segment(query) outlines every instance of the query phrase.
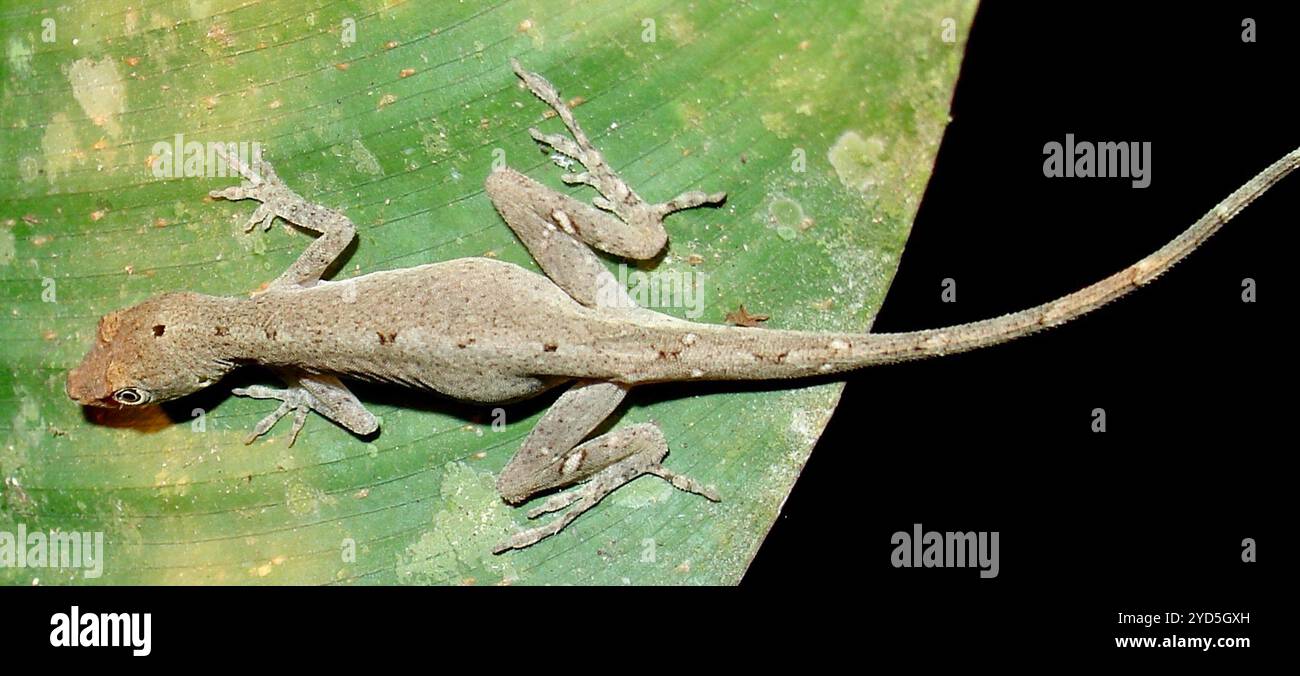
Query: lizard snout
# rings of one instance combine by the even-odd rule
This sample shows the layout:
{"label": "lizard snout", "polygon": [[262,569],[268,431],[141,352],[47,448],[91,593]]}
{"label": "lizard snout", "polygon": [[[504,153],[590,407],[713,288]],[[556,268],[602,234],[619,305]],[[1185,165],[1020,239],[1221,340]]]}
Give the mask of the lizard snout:
{"label": "lizard snout", "polygon": [[65,392],[69,398],[79,403],[83,403],[83,390],[80,386],[80,380],[78,376],[78,370],[74,368],[68,374],[65,384]]}
{"label": "lizard snout", "polygon": [[93,385],[92,378],[87,378],[84,364],[69,371],[65,384],[65,392],[69,398],[80,404],[87,405],[101,405],[100,400],[102,396]]}

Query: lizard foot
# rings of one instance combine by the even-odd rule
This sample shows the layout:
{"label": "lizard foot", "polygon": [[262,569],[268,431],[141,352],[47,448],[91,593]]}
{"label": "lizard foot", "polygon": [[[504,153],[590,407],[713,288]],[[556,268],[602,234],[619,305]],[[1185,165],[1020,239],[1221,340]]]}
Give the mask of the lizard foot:
{"label": "lizard foot", "polygon": [[628,426],[594,438],[576,447],[565,456],[564,467],[572,467],[571,472],[582,472],[581,464],[587,459],[618,454],[620,449],[632,450],[630,454],[593,474],[586,482],[568,491],[550,496],[544,503],[528,512],[529,520],[571,506],[564,514],[543,525],[518,532],[495,547],[492,553],[499,554],[509,550],[525,548],[561,531],[581,514],[593,507],[609,494],[643,474],[650,474],[664,479],[680,490],[700,495],[714,502],[720,501],[721,497],[714,488],[663,467],[661,462],[669,451],[659,427],[649,422]]}
{"label": "lizard foot", "polygon": [[583,165],[584,170],[579,172],[569,171],[560,178],[569,185],[589,185],[600,194],[591,201],[596,208],[614,213],[626,223],[650,222],[658,229],[664,217],[673,212],[705,205],[717,205],[725,201],[726,193],[685,192],[664,203],[648,204],[611,168],[578,123],[569,104],[564,101],[555,87],[540,74],[526,71],[517,60],[511,59],[512,69],[532,93],[553,109],[571,135],[571,139],[561,134],[545,134],[535,128],[530,128],[529,133],[536,142],[553,150],[552,160],[563,169],[570,170],[574,161]]}
{"label": "lizard foot", "polygon": [[244,178],[239,185],[209,192],[209,196],[215,199],[238,200],[251,199],[261,203],[250,217],[245,226],[245,232],[249,232],[260,223],[263,230],[269,230],[277,214],[275,205],[294,200],[302,201],[277,175],[270,163],[258,157],[252,160],[252,167],[245,165],[234,155],[222,155],[223,159]]}
{"label": "lizard foot", "polygon": [[295,415],[288,446],[292,447],[305,423],[308,413],[315,407],[316,399],[303,387],[292,387],[279,389],[258,385],[254,385],[247,388],[232,388],[232,394],[257,399],[274,399],[282,401],[280,406],[257,423],[244,443],[249,445],[260,436],[264,435],[280,420],[292,411]]}

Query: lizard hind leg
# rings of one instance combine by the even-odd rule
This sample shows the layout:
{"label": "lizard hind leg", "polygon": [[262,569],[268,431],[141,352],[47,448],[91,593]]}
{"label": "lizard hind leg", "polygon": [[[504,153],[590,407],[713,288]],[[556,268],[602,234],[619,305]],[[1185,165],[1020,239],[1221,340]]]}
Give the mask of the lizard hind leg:
{"label": "lizard hind leg", "polygon": [[[597,235],[593,239],[580,235],[588,244],[616,255],[634,259],[649,259],[658,254],[667,238],[661,223],[665,216],[677,211],[725,201],[726,193],[685,192],[664,203],[647,204],[609,165],[578,123],[569,105],[563,101],[555,87],[541,75],[524,70],[517,60],[512,59],[511,64],[514,71],[531,92],[553,109],[573,138],[557,134],[545,134],[534,128],[529,129],[530,134],[537,142],[554,149],[556,163],[567,169],[572,159],[584,167],[585,171],[565,173],[562,178],[566,183],[589,185],[600,193],[591,203],[600,210],[613,213],[635,234],[636,246],[622,246],[619,236]],[[612,230],[597,218],[583,218],[592,226]]]}
{"label": "lizard hind leg", "polygon": [[659,476],[679,489],[701,495],[713,501],[721,500],[714,489],[663,467],[662,462],[670,450],[658,425],[643,423],[619,428],[581,443],[577,443],[611,414],[626,394],[627,387],[613,383],[586,381],[576,384],[561,396],[534,429],[498,479],[498,490],[507,502],[517,504],[540,492],[578,484],[568,491],[555,494],[527,514],[530,519],[567,508],[566,512],[545,524],[518,532],[494,548],[494,553],[527,547],[559,532],[618,488],[644,474]]}
{"label": "lizard hind leg", "polygon": [[565,492],[552,495],[540,506],[529,511],[530,519],[567,508],[566,512],[545,524],[517,532],[492,550],[497,554],[513,549],[525,548],[561,531],[582,514],[593,507],[615,490],[645,474],[661,477],[680,490],[697,494],[715,502],[722,500],[716,490],[666,468],[661,463],[669,450],[661,430],[654,423],[642,423],[620,428],[585,442],[563,456],[562,466],[575,473],[588,468],[596,468],[583,483]]}

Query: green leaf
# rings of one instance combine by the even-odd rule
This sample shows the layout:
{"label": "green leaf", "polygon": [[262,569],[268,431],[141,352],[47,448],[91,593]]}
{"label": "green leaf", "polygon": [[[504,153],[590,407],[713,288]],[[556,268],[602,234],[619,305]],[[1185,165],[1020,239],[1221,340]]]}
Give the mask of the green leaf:
{"label": "green leaf", "polygon": [[[668,466],[716,486],[725,499],[717,505],[645,477],[618,491],[557,536],[522,551],[493,557],[489,547],[528,521],[496,496],[492,482],[551,399],[507,408],[499,431],[492,410],[447,403],[419,393],[368,388],[360,391],[383,421],[381,435],[365,442],[314,416],[296,446],[287,448],[287,423],[249,447],[241,441],[271,403],[227,397],[230,383],[128,420],[81,410],[63,394],[65,374],[89,349],[99,316],[167,290],[246,295],[279,274],[310,241],[300,232],[242,233],[252,203],[211,202],[203,196],[231,178],[155,178],[156,142],[260,142],[281,176],[304,196],[346,212],[359,226],[359,244],[335,279],[460,257],[488,255],[537,269],[482,193],[483,179],[498,158],[554,187],[559,173],[524,130],[561,130],[508,69],[511,55],[556,84],[615,168],[649,200],[663,200],[685,189],[727,190],[728,205],[670,216],[671,249],[654,269],[697,278],[704,296],[700,321],[718,323],[742,304],[776,328],[865,330],[888,289],[943,132],[974,2],[615,2],[407,3],[393,2],[86,2],[73,5],[6,1],[0,7],[5,24],[0,171],[7,189],[0,203],[0,418],[0,531],[103,532],[104,575],[92,579],[76,568],[0,568],[0,581],[11,583],[464,583],[735,583],[757,550],[838,400],[840,384],[647,388],[634,394],[618,424],[657,420],[672,446]],[[665,307],[661,311],[686,317],[690,307]]]}

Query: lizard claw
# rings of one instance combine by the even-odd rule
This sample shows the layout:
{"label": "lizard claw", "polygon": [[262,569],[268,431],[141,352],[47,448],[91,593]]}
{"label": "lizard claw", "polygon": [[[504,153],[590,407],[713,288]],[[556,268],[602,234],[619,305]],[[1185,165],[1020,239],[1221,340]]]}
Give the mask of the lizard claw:
{"label": "lizard claw", "polygon": [[242,185],[238,186],[232,186],[219,190],[213,190],[208,193],[210,197],[215,199],[219,198],[233,201],[240,200],[252,197],[247,185]]}
{"label": "lizard claw", "polygon": [[[536,142],[549,147],[561,156],[569,158],[586,166],[588,162],[587,153],[576,143],[568,138],[558,134],[545,134],[534,128],[529,128],[529,133]],[[564,168],[569,168],[566,165],[557,160],[556,164]]]}
{"label": "lizard claw", "polygon": [[[281,197],[296,196],[283,182],[269,163],[259,157],[252,160],[251,167],[242,163],[234,156],[221,154],[222,158],[243,177],[240,185],[209,191],[209,197],[230,200],[252,199],[265,204]],[[263,224],[269,230],[269,221]]]}
{"label": "lizard claw", "polygon": [[314,398],[305,389],[298,387],[279,389],[258,385],[254,385],[247,388],[233,388],[231,394],[257,399],[277,399],[281,401],[280,406],[257,423],[244,443],[251,444],[259,437],[267,433],[274,425],[291,412],[295,414],[288,445],[292,447],[305,423],[308,412],[313,408]]}
{"label": "lizard claw", "polygon": [[244,232],[251,232],[259,223],[264,231],[270,230],[277,215],[276,205],[282,205],[285,198],[298,196],[284,185],[267,162],[260,160],[254,161],[255,171],[233,160],[228,160],[247,178],[238,185],[208,192],[210,197],[231,200],[251,199],[261,203],[249,218],[244,227]]}
{"label": "lizard claw", "polygon": [[707,194],[701,191],[687,191],[664,203],[654,205],[653,209],[662,217],[677,211],[693,208],[707,204],[712,205],[722,204],[726,198],[726,192]]}
{"label": "lizard claw", "polygon": [[245,178],[250,186],[259,186],[265,182],[275,182],[278,178],[270,164],[263,160],[259,149],[255,149],[252,156],[249,160],[249,164],[245,164],[238,154],[230,154],[219,143],[214,149],[217,156],[233,170]]}
{"label": "lizard claw", "polygon": [[269,231],[276,216],[275,212],[265,204],[261,204],[254,212],[246,223],[244,229],[245,233],[250,232],[260,223],[261,227],[264,231]]}

